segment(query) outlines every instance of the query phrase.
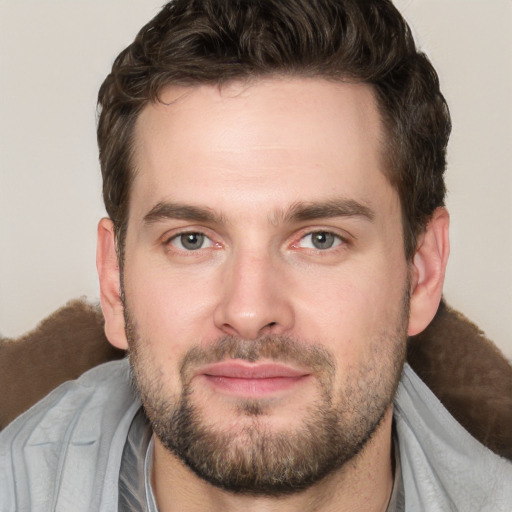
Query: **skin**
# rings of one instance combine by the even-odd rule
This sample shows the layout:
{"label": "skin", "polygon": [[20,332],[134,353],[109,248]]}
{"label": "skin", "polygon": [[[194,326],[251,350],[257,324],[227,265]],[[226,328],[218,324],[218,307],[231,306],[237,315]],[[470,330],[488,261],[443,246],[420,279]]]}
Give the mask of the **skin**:
{"label": "skin", "polygon": [[[171,400],[180,394],[179,361],[192,346],[206,346],[226,334],[253,341],[265,335],[285,335],[322,345],[335,359],[334,389],[340,389],[371,359],[376,369],[385,371],[396,341],[382,335],[394,330],[403,310],[404,290],[409,289],[411,299],[407,330],[410,336],[426,328],[439,304],[448,252],[448,215],[443,208],[436,211],[420,240],[413,262],[405,261],[399,197],[384,176],[380,142],[385,138],[371,86],[300,78],[273,78],[241,84],[170,88],[161,93],[162,102],[146,106],[136,124],[135,179],[131,190],[124,273],[126,299],[144,345],[144,365]],[[391,405],[373,436],[358,455],[337,472],[303,492],[279,498],[242,496],[229,493],[200,480],[155,438],[153,485],[160,510],[260,510],[385,511],[392,487],[391,442]],[[120,292],[120,279],[111,220],[103,219],[98,227],[98,266],[107,337],[117,347],[128,348]],[[307,407],[320,397],[314,377],[273,394],[262,422],[275,433],[299,428]],[[229,395],[197,378],[193,395],[204,418],[214,418],[215,429],[236,432],[253,418],[243,417],[235,406],[239,397]],[[200,250],[186,251],[179,236],[183,231],[206,234],[206,244]],[[324,210],[319,218],[291,215],[298,207],[311,204],[343,206]],[[311,244],[314,231],[335,234],[333,248],[319,250]],[[198,208],[212,215],[202,218],[194,210],[176,210],[176,205]]]}

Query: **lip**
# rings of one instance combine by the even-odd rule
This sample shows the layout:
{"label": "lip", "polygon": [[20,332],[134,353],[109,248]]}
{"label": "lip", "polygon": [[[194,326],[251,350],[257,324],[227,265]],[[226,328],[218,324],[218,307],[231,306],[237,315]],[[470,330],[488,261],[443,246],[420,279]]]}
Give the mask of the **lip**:
{"label": "lip", "polygon": [[251,363],[240,360],[234,360],[215,363],[201,367],[198,373],[210,376],[219,377],[249,379],[261,379],[281,377],[285,378],[298,377],[308,375],[309,373],[289,366],[281,363]]}
{"label": "lip", "polygon": [[196,375],[206,380],[216,391],[232,395],[248,397],[258,397],[288,390],[309,377],[310,373],[289,366],[281,363],[250,363],[238,360],[211,364],[201,367]]}

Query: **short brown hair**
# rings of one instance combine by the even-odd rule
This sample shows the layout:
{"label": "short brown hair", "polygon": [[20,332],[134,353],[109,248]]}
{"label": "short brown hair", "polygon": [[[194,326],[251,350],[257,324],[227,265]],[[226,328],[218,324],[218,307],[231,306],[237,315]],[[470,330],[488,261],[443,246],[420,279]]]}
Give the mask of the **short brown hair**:
{"label": "short brown hair", "polygon": [[444,204],[445,188],[443,177],[447,144],[451,127],[448,108],[440,91],[437,74],[425,55],[417,50],[408,25],[389,0],[175,0],[168,3],[157,16],[141,29],[136,38],[116,59],[99,92],[98,104],[100,113],[97,133],[103,182],[103,197],[108,214],[114,223],[121,261],[128,215],[134,126],[138,115],[148,102],[157,101],[160,91],[168,85],[222,84],[232,80],[275,75],[305,76],[366,83],[373,86],[386,132],[385,148],[387,177],[400,196],[406,257],[411,260],[416,249],[417,236],[422,232],[435,209]]}

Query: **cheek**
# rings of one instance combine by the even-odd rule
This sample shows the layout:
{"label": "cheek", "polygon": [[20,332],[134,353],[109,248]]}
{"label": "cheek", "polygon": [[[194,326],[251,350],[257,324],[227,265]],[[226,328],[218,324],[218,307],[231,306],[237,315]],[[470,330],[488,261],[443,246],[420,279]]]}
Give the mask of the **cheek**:
{"label": "cheek", "polygon": [[136,322],[138,332],[159,366],[163,367],[170,364],[172,369],[188,349],[210,335],[212,312],[211,288],[212,280],[200,275],[184,272],[176,272],[158,262],[148,262],[149,258],[140,257],[132,251],[131,261],[127,261],[125,268],[125,289],[126,301],[132,315]]}
{"label": "cheek", "polygon": [[393,269],[388,266],[374,264],[356,265],[346,270],[342,269],[332,270],[326,275],[318,274],[305,281],[301,290],[296,293],[303,298],[297,304],[300,329],[306,339],[316,340],[321,343],[325,343],[327,347],[343,365],[357,364],[369,355],[374,341],[385,337],[386,332],[394,332],[402,316],[403,306],[403,297],[407,282],[407,274],[405,265]]}

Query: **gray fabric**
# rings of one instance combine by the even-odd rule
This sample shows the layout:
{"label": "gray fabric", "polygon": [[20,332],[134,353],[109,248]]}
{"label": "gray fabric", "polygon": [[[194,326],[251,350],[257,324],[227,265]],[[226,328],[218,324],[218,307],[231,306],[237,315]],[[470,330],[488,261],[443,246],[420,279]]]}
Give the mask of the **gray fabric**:
{"label": "gray fabric", "polygon": [[396,397],[394,417],[399,440],[400,456],[405,492],[406,510],[426,512],[512,512],[512,463],[496,455],[472,437],[450,414],[414,372],[406,364]]}
{"label": "gray fabric", "polygon": [[133,397],[127,361],[117,361],[98,366],[86,373],[78,380],[64,383],[28,411],[7,426],[0,434],[0,512],[89,512],[93,511],[110,512],[117,510],[118,496],[118,480],[121,457],[130,424],[141,403]]}
{"label": "gray fabric", "polygon": [[151,479],[153,460],[153,440],[151,440],[146,453],[145,459],[144,474],[145,490],[147,498],[147,504],[148,512],[158,512],[156,501],[151,484]]}
{"label": "gray fabric", "polygon": [[[141,405],[132,394],[127,361],[116,361],[94,368],[76,381],[65,383],[8,426],[0,435],[0,512],[94,512],[113,512],[118,510],[118,493],[121,461],[130,426]],[[405,504],[407,512],[510,512],[512,501],[512,463],[495,455],[468,434],[406,364],[395,402],[395,419],[405,495]]]}
{"label": "gray fabric", "polygon": [[394,473],[394,483],[392,492],[386,512],[405,512],[405,499],[403,481],[399,451],[397,435],[394,435],[393,440],[393,450],[395,470]]}
{"label": "gray fabric", "polygon": [[147,453],[151,453],[148,449],[152,434],[151,428],[142,407],[135,416],[131,424],[123,452],[119,477],[119,498],[118,511],[123,512],[127,511],[134,512],[152,512],[147,503],[147,487],[144,476],[147,471],[146,466]]}
{"label": "gray fabric", "polygon": [[158,509],[151,484],[153,457],[153,443],[152,432],[146,416],[141,408],[134,418],[130,427],[123,453],[120,470],[119,481],[119,503],[118,508],[119,512],[158,512]]}

